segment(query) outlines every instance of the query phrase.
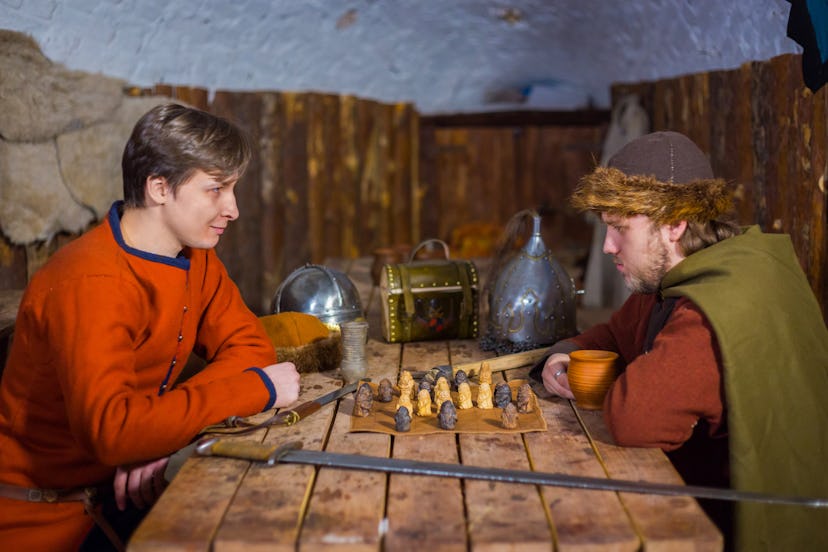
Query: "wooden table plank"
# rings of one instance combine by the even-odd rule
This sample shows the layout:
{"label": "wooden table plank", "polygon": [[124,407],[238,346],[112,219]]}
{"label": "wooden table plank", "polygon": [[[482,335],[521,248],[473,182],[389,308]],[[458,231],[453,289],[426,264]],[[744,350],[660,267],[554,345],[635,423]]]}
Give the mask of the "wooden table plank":
{"label": "wooden table plank", "polygon": [[[463,551],[467,549],[465,516],[461,483],[459,479],[445,479],[426,476],[413,476],[394,474],[389,477],[388,530],[385,543],[385,550],[408,550]],[[394,436],[393,458],[454,463],[459,463],[455,433],[415,436]],[[423,370],[435,365],[448,364],[448,349],[443,342],[438,346],[424,342],[405,344],[402,363],[406,369]]]}
{"label": "wooden table plank", "polygon": [[[621,499],[642,535],[645,549],[649,551],[723,550],[723,536],[694,499],[687,497],[672,497],[632,493],[620,493]],[[682,479],[659,449],[651,449],[615,446],[600,412],[579,410],[579,415],[588,431],[610,477],[617,479],[673,484],[683,484]]]}
{"label": "wooden table plank", "polygon": [[[298,543],[300,549],[316,550],[322,546],[339,550],[380,550],[382,536],[387,478],[386,474],[327,468],[320,468],[315,483]],[[340,401],[326,451],[384,457],[390,455],[391,439],[389,435],[374,433],[349,433],[351,414],[354,402],[353,394]],[[399,358],[401,346],[383,343],[370,339],[366,345],[367,376],[377,381],[385,377],[395,378],[400,362]]]}
{"label": "wooden table plank", "polygon": [[[464,484],[470,539],[473,551],[518,550],[549,550],[552,546],[554,536],[537,486],[466,480]],[[460,434],[459,439],[462,463],[474,466],[531,470],[522,434]],[[482,351],[475,340],[456,340],[450,342],[452,363],[463,363],[477,361],[492,357],[494,353]],[[495,382],[505,378],[503,372],[492,375]]]}
{"label": "wooden table plank", "polygon": [[[305,504],[315,479],[316,469],[312,466],[286,464],[273,466],[254,464],[250,468],[215,538],[215,551],[294,551]],[[293,426],[272,427],[263,441],[268,444],[278,444],[294,441],[300,441],[304,450],[322,450],[338,404],[332,403]],[[303,375],[300,402],[311,400],[341,387],[342,381],[328,373],[315,373]]]}
{"label": "wooden table plank", "polygon": [[[597,550],[609,547],[617,551],[638,550],[641,543],[616,493],[605,491],[590,491],[547,486],[542,488],[542,494],[553,521],[558,549],[562,551],[575,550],[580,551]],[[551,395],[539,385],[534,387],[548,426],[548,432],[537,432],[526,434],[525,439],[534,470],[576,476],[607,477],[568,401]],[[587,492],[588,500],[584,499]]]}
{"label": "wooden table plank", "polygon": [[[551,550],[553,541],[553,534],[537,487],[532,485],[466,480],[464,483],[469,530],[472,549],[476,551],[525,550]],[[463,434],[459,435],[462,463],[474,466],[523,470],[531,470],[525,447],[522,434]],[[503,373],[492,375],[495,383],[503,378]]]}
{"label": "wooden table plank", "polygon": [[[323,546],[347,551],[379,550],[381,541],[381,522],[384,517],[385,503],[386,475],[382,473],[326,468],[320,468],[312,494],[307,515],[300,536],[299,549],[316,550]],[[350,454],[365,454],[373,456],[388,456],[390,449],[390,439],[388,435],[372,433],[348,433],[351,412],[353,408],[353,398],[342,401],[339,405],[327,451]]]}

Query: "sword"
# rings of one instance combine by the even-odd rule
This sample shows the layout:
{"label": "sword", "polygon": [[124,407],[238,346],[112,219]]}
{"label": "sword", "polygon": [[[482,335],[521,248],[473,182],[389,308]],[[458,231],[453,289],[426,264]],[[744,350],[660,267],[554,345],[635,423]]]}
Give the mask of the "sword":
{"label": "sword", "polygon": [[310,415],[318,411],[323,406],[340,398],[345,395],[355,391],[360,384],[371,379],[365,378],[359,381],[346,385],[341,388],[315,399],[301,404],[292,409],[282,410],[260,423],[252,423],[239,416],[229,416],[221,425],[208,426],[199,435],[212,434],[227,434],[238,435],[252,432],[273,425],[282,425],[291,426]]}
{"label": "sword", "polygon": [[231,441],[214,438],[200,440],[195,449],[198,454],[204,456],[219,456],[264,462],[270,465],[282,463],[308,464],[318,466],[402,474],[457,478],[571,488],[672,496],[687,496],[719,500],[770,503],[814,507],[828,507],[828,498],[788,496],[710,487],[652,483],[520,470],[478,467],[459,464],[442,463],[305,450],[301,450],[301,442],[290,442],[279,446],[246,441]]}

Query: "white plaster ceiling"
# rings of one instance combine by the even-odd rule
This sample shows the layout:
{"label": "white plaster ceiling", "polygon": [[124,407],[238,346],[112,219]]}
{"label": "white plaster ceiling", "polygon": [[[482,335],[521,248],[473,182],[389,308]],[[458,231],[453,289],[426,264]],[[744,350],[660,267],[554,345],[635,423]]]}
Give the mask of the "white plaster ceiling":
{"label": "white plaster ceiling", "polygon": [[425,114],[535,108],[572,109],[592,104],[607,107],[611,83],[655,79],[700,71],[733,68],[748,60],[765,60],[783,53],[802,51],[785,33],[790,4],[784,0],[290,0],[0,0],[0,27],[32,34],[49,58],[72,69],[103,73],[142,87],[162,83],[226,90],[309,90],[351,94],[388,102],[411,101]]}

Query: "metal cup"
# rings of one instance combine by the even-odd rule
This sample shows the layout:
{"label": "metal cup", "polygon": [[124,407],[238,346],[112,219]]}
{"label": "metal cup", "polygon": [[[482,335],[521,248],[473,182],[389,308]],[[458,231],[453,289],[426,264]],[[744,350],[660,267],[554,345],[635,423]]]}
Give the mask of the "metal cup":
{"label": "metal cup", "polygon": [[343,378],[346,383],[351,383],[359,380],[363,378],[367,375],[367,364],[365,360],[365,346],[368,334],[368,322],[364,320],[354,320],[345,322],[339,325],[342,338],[342,348],[343,354],[340,369]]}

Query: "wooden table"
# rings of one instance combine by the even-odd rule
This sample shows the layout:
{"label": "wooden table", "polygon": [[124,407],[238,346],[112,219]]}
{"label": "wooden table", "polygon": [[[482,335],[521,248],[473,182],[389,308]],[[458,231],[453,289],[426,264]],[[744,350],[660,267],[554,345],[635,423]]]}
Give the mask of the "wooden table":
{"label": "wooden table", "polygon": [[[519,550],[722,550],[722,537],[693,498],[660,496],[368,472],[285,464],[270,467],[241,460],[191,457],[136,532],[128,546],[129,551],[158,550],[270,551],[279,550]],[[395,437],[376,433],[349,433],[353,395],[325,407],[292,428],[278,427],[239,437],[271,444],[300,439],[305,449],[601,477],[681,484],[681,480],[661,450],[614,447],[598,412],[578,410],[570,401],[544,396],[540,401],[549,431],[519,434],[443,434]],[[435,365],[480,360],[494,355],[480,350],[475,340],[386,344],[382,339],[378,290],[371,287],[368,260],[341,265],[359,288],[371,327],[366,353],[371,379],[395,378],[401,369],[424,370]],[[335,373],[303,375],[300,401],[310,400],[342,385]],[[526,367],[494,375],[508,379],[526,376]]]}

